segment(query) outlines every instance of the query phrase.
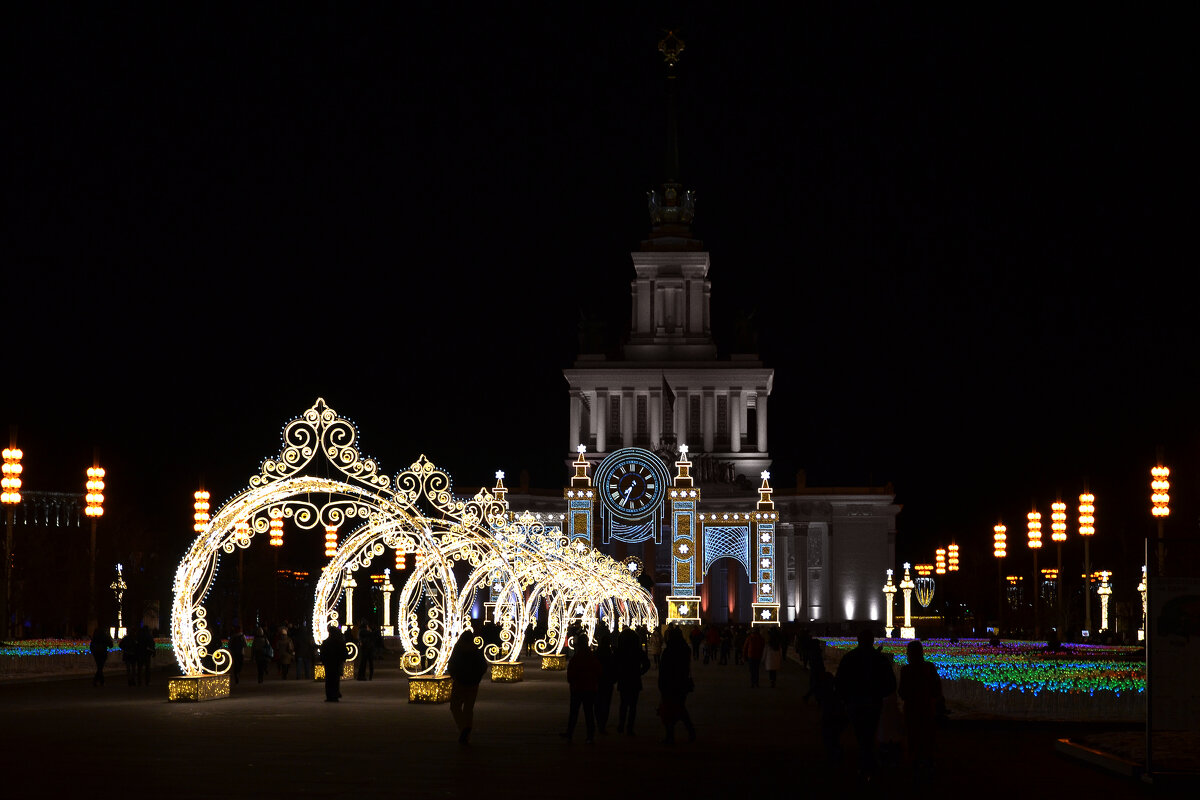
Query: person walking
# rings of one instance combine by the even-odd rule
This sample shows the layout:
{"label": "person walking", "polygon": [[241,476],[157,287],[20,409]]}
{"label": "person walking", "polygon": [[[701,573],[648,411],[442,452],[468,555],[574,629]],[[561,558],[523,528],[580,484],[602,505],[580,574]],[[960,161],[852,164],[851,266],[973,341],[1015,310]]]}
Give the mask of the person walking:
{"label": "person walking", "polygon": [[763,655],[763,667],[767,674],[770,688],[776,688],[777,675],[783,661],[782,636],[779,628],[772,628],[769,632],[765,649]]}
{"label": "person walking", "polygon": [[136,646],[137,661],[138,685],[144,685],[149,686],[152,661],[156,647],[152,632],[144,623],[139,628]]}
{"label": "person walking", "polygon": [[452,716],[459,732],[458,742],[463,745],[468,744],[473,725],[473,710],[477,697],[480,684],[487,669],[487,663],[483,653],[476,642],[473,630],[469,626],[460,636],[453,649],[446,669],[452,680],[452,685],[449,703]]}
{"label": "person walking", "polygon": [[611,635],[606,633],[600,639],[597,647],[596,654],[601,666],[595,703],[595,716],[598,733],[607,734],[607,726],[610,715],[612,698],[616,677],[615,661],[611,641]]}
{"label": "person walking", "polygon": [[567,678],[570,689],[569,715],[566,732],[562,735],[570,744],[581,707],[584,714],[588,745],[594,743],[595,723],[595,702],[602,666],[596,655],[590,648],[586,634],[578,634],[573,641],[574,654],[568,663]]}
{"label": "person walking", "polygon": [[129,686],[135,686],[137,678],[137,641],[134,631],[128,631],[120,640],[120,647],[122,655],[122,660],[126,669],[127,681]]}
{"label": "person walking", "polygon": [[101,625],[97,625],[90,643],[90,651],[96,665],[96,672],[93,679],[93,686],[103,686],[105,682],[104,669],[110,650],[113,645],[113,640],[107,629]]}
{"label": "person walking", "polygon": [[287,627],[281,627],[274,647],[280,679],[286,680],[295,656],[295,647]]}
{"label": "person walking", "polygon": [[263,683],[268,670],[268,666],[274,652],[264,629],[260,626],[256,630],[250,653],[256,665],[257,683]]}
{"label": "person walking", "polygon": [[244,667],[245,655],[246,641],[240,626],[235,626],[229,640],[228,645],[232,661],[232,666],[231,671],[234,684],[240,683],[240,673]]}
{"label": "person walking", "polygon": [[626,733],[630,736],[634,736],[634,724],[636,719],[638,698],[643,688],[642,676],[650,669],[650,661],[641,646],[640,637],[632,630],[625,628],[618,637],[614,661],[617,689],[619,697],[619,711],[617,733]]}
{"label": "person walking", "polygon": [[669,630],[661,659],[658,681],[661,698],[659,713],[663,721],[665,729],[664,744],[673,744],[675,726],[677,722],[682,722],[689,735],[689,741],[694,741],[696,733],[686,706],[686,697],[694,688],[690,667],[691,659],[691,652],[681,630],[673,625]]}
{"label": "person walking", "polygon": [[845,705],[858,747],[860,777],[868,781],[874,778],[877,767],[875,753],[876,737],[884,698],[896,690],[896,679],[890,665],[882,653],[873,647],[874,635],[869,629],[863,629],[858,635],[858,646],[844,655],[835,675],[836,688]]}
{"label": "person walking", "polygon": [[320,653],[325,673],[325,680],[326,702],[338,702],[341,696],[340,683],[344,664],[347,656],[346,639],[336,624],[329,624],[327,636],[320,646]]}
{"label": "person walking", "polygon": [[375,653],[377,642],[376,634],[368,621],[364,621],[360,627],[360,653],[362,657],[356,676],[357,681],[373,680]]}
{"label": "person walking", "polygon": [[760,669],[765,645],[765,641],[756,627],[752,626],[743,646],[743,652],[750,674],[750,684],[753,689],[759,687]]}
{"label": "person walking", "polygon": [[907,663],[901,667],[898,694],[903,703],[904,721],[908,743],[909,758],[916,777],[932,777],[934,742],[938,709],[943,700],[940,678],[935,665],[925,660],[922,643],[918,640],[909,641],[906,649]]}

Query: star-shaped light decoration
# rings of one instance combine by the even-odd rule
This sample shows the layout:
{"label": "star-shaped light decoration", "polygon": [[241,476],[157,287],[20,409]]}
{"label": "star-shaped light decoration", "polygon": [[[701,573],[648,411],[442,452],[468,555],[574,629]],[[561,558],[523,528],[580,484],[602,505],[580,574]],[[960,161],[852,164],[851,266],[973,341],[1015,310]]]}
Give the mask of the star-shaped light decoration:
{"label": "star-shaped light decoration", "polygon": [[690,552],[690,548],[688,544],[684,543],[679,545],[679,551],[681,555],[686,555]]}
{"label": "star-shaped light decoration", "polygon": [[689,451],[688,445],[684,444],[679,444],[679,451],[681,456],[686,456]]}
{"label": "star-shaped light decoration", "polygon": [[586,446],[582,443],[577,446],[577,452],[581,455],[585,453],[586,451]]}
{"label": "star-shaped light decoration", "polygon": [[505,476],[504,470],[497,470],[494,477],[498,480],[503,480]]}
{"label": "star-shaped light decoration", "polygon": [[770,479],[770,472],[765,470],[760,474],[761,479],[765,481]]}
{"label": "star-shaped light decoration", "polygon": [[763,558],[760,563],[762,568],[769,568],[771,564],[770,558]]}
{"label": "star-shaped light decoration", "polygon": [[582,541],[578,541],[575,546],[577,551],[582,554],[582,553],[586,552],[587,546]]}
{"label": "star-shaped light decoration", "polygon": [[771,616],[771,613],[769,609],[762,609],[760,616],[764,620],[770,620]]}
{"label": "star-shaped light decoration", "polygon": [[771,584],[764,584],[761,591],[765,594],[769,594],[772,592],[772,588]]}
{"label": "star-shaped light decoration", "polygon": [[687,603],[681,603],[678,608],[680,615],[686,616],[689,612],[689,607]]}
{"label": "star-shaped light decoration", "polygon": [[627,568],[629,572],[633,573],[637,572],[638,567],[636,563],[631,562],[627,564]]}
{"label": "star-shaped light decoration", "polygon": [[761,535],[761,542],[767,543],[771,541],[771,537],[770,533],[764,532]]}

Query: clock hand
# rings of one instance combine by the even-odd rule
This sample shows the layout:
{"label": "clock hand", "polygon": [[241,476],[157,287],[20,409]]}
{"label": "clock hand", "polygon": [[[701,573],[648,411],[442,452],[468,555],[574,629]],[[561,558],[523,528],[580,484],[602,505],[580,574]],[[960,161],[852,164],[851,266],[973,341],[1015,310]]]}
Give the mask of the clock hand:
{"label": "clock hand", "polygon": [[631,494],[633,489],[632,483],[626,491],[625,497],[622,501],[622,506],[628,503]]}

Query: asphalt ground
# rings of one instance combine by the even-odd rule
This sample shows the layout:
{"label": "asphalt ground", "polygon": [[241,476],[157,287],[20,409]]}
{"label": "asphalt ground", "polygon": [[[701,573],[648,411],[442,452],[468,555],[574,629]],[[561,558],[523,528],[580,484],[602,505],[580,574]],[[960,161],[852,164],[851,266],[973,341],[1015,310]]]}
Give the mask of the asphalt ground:
{"label": "asphalt ground", "polygon": [[167,702],[167,670],[155,671],[152,686],[130,687],[116,674],[102,687],[93,687],[89,677],[0,683],[0,797],[23,797],[27,791],[55,797],[84,792],[91,796],[238,797],[326,796],[443,798],[476,797],[651,795],[741,797],[771,790],[795,797],[818,791],[822,796],[924,795],[944,788],[979,796],[1056,796],[1068,787],[1073,796],[1137,795],[1153,791],[1143,784],[1056,753],[1055,740],[1105,730],[1108,726],[952,718],[939,733],[935,774],[917,782],[903,763],[886,769],[869,786],[862,785],[852,766],[856,747],[845,731],[846,762],[829,766],[821,748],[817,708],[804,702],[808,673],[793,660],[785,663],[776,688],[751,688],[745,667],[693,664],[696,690],[687,702],[699,735],[692,743],[680,729],[676,745],[663,744],[654,671],[646,676],[635,737],[615,734],[616,696],[608,733],[585,745],[581,718],[573,745],[563,741],[569,695],[564,671],[541,671],[537,660],[527,660],[523,683],[481,685],[471,744],[461,747],[447,705],[408,704],[405,679],[394,658],[378,662],[373,682],[343,681],[343,701],[326,704],[320,682],[277,679],[274,673],[262,684],[243,678],[228,698],[197,704]]}

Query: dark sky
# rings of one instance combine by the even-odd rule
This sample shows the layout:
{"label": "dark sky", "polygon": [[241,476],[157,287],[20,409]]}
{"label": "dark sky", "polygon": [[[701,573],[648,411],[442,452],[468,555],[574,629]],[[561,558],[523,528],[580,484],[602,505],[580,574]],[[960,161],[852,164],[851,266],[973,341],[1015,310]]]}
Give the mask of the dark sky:
{"label": "dark sky", "polygon": [[1072,504],[1086,479],[1098,497],[1098,550],[1125,560],[1149,530],[1148,470],[1160,445],[1175,474],[1175,532],[1195,535],[1198,458],[1195,296],[1195,49],[1179,9],[923,8],[865,5],[646,4],[632,15],[600,5],[486,10],[448,4],[385,4],[315,13],[290,9],[6,9],[4,372],[0,420],[19,426],[28,489],[73,489],[96,446],[108,470],[114,524],[139,525],[181,552],[189,536],[191,491],[202,479],[220,500],[236,492],[277,447],[280,426],[319,397],[360,424],[363,448],[393,473],[424,453],[469,486],[528,468],[536,486],[562,485],[568,407],[562,371],[575,357],[580,314],[603,319],[614,350],[628,325],[629,253],[648,232],[644,193],[664,178],[664,80],[656,43],[670,26],[687,42],[680,76],[682,181],[699,193],[696,229],[712,254],[714,334],[727,353],[738,316],[754,314],[763,360],[777,371],[770,409],[775,485],[787,486],[802,467],[811,486],[893,484],[901,504],[899,557],[924,559],[953,536],[975,560],[987,554],[996,517],[1022,536],[1024,512],[1062,495]]}

